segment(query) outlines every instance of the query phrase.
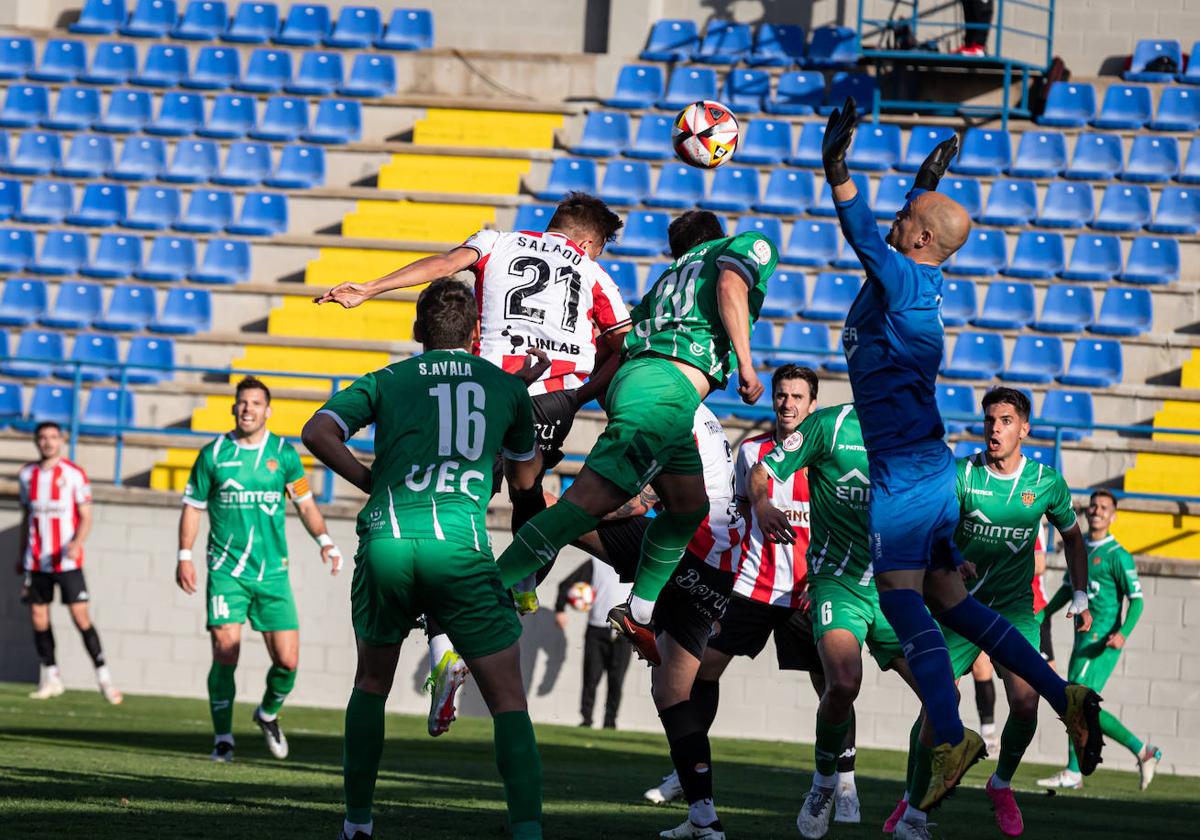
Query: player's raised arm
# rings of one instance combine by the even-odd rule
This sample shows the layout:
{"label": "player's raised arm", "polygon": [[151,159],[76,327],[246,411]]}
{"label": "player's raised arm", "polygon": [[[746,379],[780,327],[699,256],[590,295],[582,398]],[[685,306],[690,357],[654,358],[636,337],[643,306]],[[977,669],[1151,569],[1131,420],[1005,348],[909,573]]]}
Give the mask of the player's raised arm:
{"label": "player's raised arm", "polygon": [[440,277],[451,276],[469,267],[479,259],[479,253],[471,247],[458,246],[446,252],[423,258],[367,283],[346,282],[332,288],[322,294],[314,296],[313,302],[317,304],[332,302],[339,303],[345,308],[352,308],[387,291],[424,284]]}
{"label": "player's raised arm", "polygon": [[737,371],[739,379],[738,392],[744,403],[752,406],[761,395],[764,388],[753,367],[750,349],[749,281],[739,272],[725,267],[719,275],[717,289],[718,311],[737,361]]}

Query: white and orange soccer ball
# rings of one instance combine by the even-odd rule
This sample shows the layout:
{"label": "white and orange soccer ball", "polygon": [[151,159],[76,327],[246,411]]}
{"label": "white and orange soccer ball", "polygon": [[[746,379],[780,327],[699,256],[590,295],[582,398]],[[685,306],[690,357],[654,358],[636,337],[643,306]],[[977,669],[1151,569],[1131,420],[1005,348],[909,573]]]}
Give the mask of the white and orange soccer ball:
{"label": "white and orange soccer ball", "polygon": [[731,159],[739,141],[740,132],[737,120],[730,110],[720,103],[711,101],[697,101],[684,108],[675,119],[672,131],[672,144],[675,152],[681,161],[696,168],[709,169],[716,168]]}
{"label": "white and orange soccer ball", "polygon": [[590,583],[579,581],[572,585],[568,592],[567,601],[575,609],[581,611],[585,611],[589,610],[594,602],[595,595],[594,590]]}

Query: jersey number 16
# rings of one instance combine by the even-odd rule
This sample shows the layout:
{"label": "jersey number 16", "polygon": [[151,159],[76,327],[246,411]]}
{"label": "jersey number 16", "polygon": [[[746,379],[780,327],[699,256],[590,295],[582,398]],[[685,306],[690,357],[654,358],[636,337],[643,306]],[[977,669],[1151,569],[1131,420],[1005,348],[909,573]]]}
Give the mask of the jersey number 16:
{"label": "jersey number 16", "polygon": [[486,431],[486,420],[484,411],[486,396],[483,386],[476,382],[460,382],[453,391],[450,383],[440,383],[427,392],[437,400],[439,421],[438,456],[451,456],[453,447],[466,460],[477,460],[482,453]]}

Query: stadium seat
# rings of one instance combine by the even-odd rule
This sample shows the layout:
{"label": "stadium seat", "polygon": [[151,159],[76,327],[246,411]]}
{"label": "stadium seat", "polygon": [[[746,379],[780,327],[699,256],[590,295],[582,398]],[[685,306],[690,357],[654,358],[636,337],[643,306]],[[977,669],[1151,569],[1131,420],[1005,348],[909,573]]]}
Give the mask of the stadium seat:
{"label": "stadium seat", "polygon": [[108,172],[109,177],[120,180],[137,181],[152,180],[157,178],[159,172],[166,166],[166,148],[163,140],[156,138],[139,138],[128,138],[124,143],[121,156],[115,167]]}
{"label": "stadium seat", "polygon": [[153,240],[147,257],[143,264],[134,272],[134,276],[142,280],[160,282],[174,282],[185,279],[195,267],[196,256],[195,251],[196,241],[190,238],[171,236],[160,236]]}
{"label": "stadium seat", "polygon": [[307,128],[308,115],[306,101],[300,97],[273,96],[268,99],[260,120],[257,126],[249,132],[249,136],[255,139],[271,141],[293,141]]}
{"label": "stadium seat", "polygon": [[1035,310],[1033,285],[1028,283],[1006,282],[993,282],[989,287],[979,315],[971,320],[971,324],[978,327],[990,329],[1022,329],[1033,320]]}
{"label": "stadium seat", "polygon": [[33,260],[34,254],[34,236],[33,231],[25,229],[0,230],[0,271],[13,273],[25,270]]}
{"label": "stadium seat", "polygon": [[979,221],[984,224],[1003,226],[1024,226],[1030,223],[1037,213],[1037,192],[1035,183],[1031,180],[1020,180],[997,178],[992,184],[985,209],[979,217]]}
{"label": "stadium seat", "polygon": [[32,127],[45,119],[48,113],[48,91],[46,87],[38,85],[12,85],[7,88],[3,107],[0,111],[0,127]]}
{"label": "stadium seat", "polygon": [[107,111],[104,117],[92,125],[94,129],[110,133],[127,133],[139,131],[151,120],[151,97],[148,92],[125,89],[116,89],[110,95]]}
{"label": "stadium seat", "polygon": [[336,52],[308,51],[303,53],[294,77],[285,84],[284,89],[287,93],[298,95],[321,96],[330,94],[342,83],[344,72],[340,54]]}
{"label": "stadium seat", "polygon": [[331,32],[322,42],[327,46],[341,48],[368,48],[383,34],[383,23],[380,11],[372,7],[348,6],[341,9]]}
{"label": "stadium seat", "polygon": [[900,127],[894,124],[863,123],[857,126],[853,143],[847,157],[849,168],[870,171],[885,171],[891,169],[900,156],[901,146]]}
{"label": "stadium seat", "polygon": [[785,160],[788,165],[807,169],[822,169],[821,150],[826,124],[822,122],[804,122],[795,149],[792,155]]}
{"label": "stadium seat", "polygon": [[[142,263],[142,242],[140,238],[129,234],[105,233],[100,236],[95,252],[90,261],[79,269],[83,276],[107,279],[124,279],[130,277],[135,269]],[[125,288],[119,285],[118,289]]]}
{"label": "stadium seat", "polygon": [[206,90],[223,90],[233,85],[241,75],[241,65],[238,50],[223,46],[206,46],[199,50],[194,68],[191,73],[181,80],[180,85],[186,88]]}
{"label": "stadium seat", "polygon": [[1149,188],[1143,185],[1133,185],[1111,184],[1105,190],[1100,207],[1091,226],[1099,230],[1124,231],[1137,231],[1147,225],[1151,218],[1151,197]]}
{"label": "stadium seat", "polygon": [[630,214],[627,218],[625,227],[618,242],[608,247],[610,253],[620,256],[655,256],[665,253],[667,248],[667,229],[670,219],[668,214],[660,212],[640,212]]}
{"label": "stadium seat", "polygon": [[125,84],[137,71],[138,56],[136,46],[125,42],[100,42],[93,50],[90,67],[76,76],[79,82],[95,85],[116,85]]}
{"label": "stadium seat", "polygon": [[677,67],[672,73],[665,93],[658,103],[658,107],[669,110],[679,110],[691,103],[702,100],[715,100],[717,96],[717,84],[715,71],[709,68],[685,67]]}
{"label": "stadium seat", "polygon": [[764,319],[759,321],[753,326],[750,337],[750,345],[752,366],[757,369],[769,366],[769,359],[767,355],[775,349],[775,329],[771,322]]}
{"label": "stadium seat", "polygon": [[[837,213],[833,202],[831,189],[827,181],[822,178],[822,187],[817,199],[809,210],[810,215],[828,217],[835,217]],[[869,196],[869,183],[868,176],[864,173],[855,173],[850,176],[862,196]]]}
{"label": "stadium seat", "polygon": [[746,57],[746,63],[751,66],[766,66],[785,67],[803,63],[806,47],[806,33],[803,27],[796,25],[764,22],[759,24],[751,54]]}
{"label": "stadium seat", "polygon": [[965,133],[960,152],[950,167],[953,172],[964,175],[995,176],[1007,171],[1011,164],[1011,145],[1008,133],[1001,130],[978,128],[970,128]]}
{"label": "stadium seat", "polygon": [[904,206],[907,202],[907,195],[911,191],[913,183],[912,176],[908,175],[886,174],[879,179],[875,200],[872,209],[876,219],[891,220]]}
{"label": "stadium seat", "polygon": [[1121,171],[1123,151],[1119,135],[1088,132],[1084,132],[1078,135],[1071,163],[1063,174],[1066,178],[1084,180],[1106,180],[1115,176]]}
{"label": "stadium seat", "polygon": [[239,5],[228,27],[221,35],[221,40],[234,43],[261,44],[269,40],[277,31],[279,24],[279,16],[277,4],[270,2],[254,2],[254,0],[244,0]]}
{"label": "stadium seat", "polygon": [[[1049,424],[1073,424],[1080,427],[1090,427],[1094,422],[1093,397],[1089,392],[1052,389],[1047,391],[1040,410],[1031,429],[1031,436],[1040,439],[1055,439],[1057,427]],[[1080,440],[1091,435],[1090,428],[1062,428],[1062,440]]]}
{"label": "stadium seat", "polygon": [[791,146],[791,125],[785,120],[756,119],[749,122],[741,138],[736,155],[740,163],[775,165],[779,163],[789,154]]}
{"label": "stadium seat", "polygon": [[[683,164],[668,164],[661,168],[654,192],[645,198],[644,202],[647,206],[680,209],[693,207],[701,201],[704,195],[704,182],[703,173],[699,170]],[[561,196],[554,196],[556,200]]]}
{"label": "stadium seat", "polygon": [[361,139],[362,123],[360,102],[351,100],[321,99],[309,129],[301,135],[301,139],[311,143],[338,144],[353,142]]}
{"label": "stadium seat", "polygon": [[54,275],[69,275],[77,273],[78,269],[87,262],[87,239],[85,235],[68,231],[52,230],[45,234],[41,251],[29,266],[29,270],[39,274]]}
{"label": "stadium seat", "polygon": [[[935,399],[939,412],[942,416],[947,433],[952,434],[960,433],[966,430],[968,423],[964,420],[945,420],[946,416],[975,417],[978,409],[975,399],[974,390],[971,386],[937,383],[935,387]],[[956,451],[955,457],[959,457]]]}
{"label": "stadium seat", "polygon": [[979,333],[964,331],[957,338],[952,356],[943,374],[950,378],[973,379],[992,379],[1003,367],[1003,338],[997,333]]}
{"label": "stadium seat", "polygon": [[972,219],[977,219],[981,213],[983,205],[981,184],[979,180],[971,177],[948,177],[941,180],[938,186],[938,191],[952,198],[964,208]]}
{"label": "stadium seat", "polygon": [[126,10],[124,0],[85,0],[78,19],[68,26],[69,31],[79,34],[112,34],[125,21]]}
{"label": "stadium seat", "polygon": [[126,356],[127,371],[126,381],[132,383],[156,383],[173,378],[174,358],[174,339],[140,336],[131,340]]}
{"label": "stadium seat", "polygon": [[79,421],[79,429],[82,434],[101,436],[111,436],[127,429],[133,424],[133,407],[134,397],[132,392],[118,388],[98,387],[91,389],[87,403]]}
{"label": "stadium seat", "polygon": [[1089,329],[1092,333],[1120,336],[1136,336],[1152,330],[1153,308],[1151,293],[1146,289],[1109,288],[1105,293],[1098,316]]}
{"label": "stadium seat", "polygon": [[896,169],[905,172],[917,172],[928,155],[937,145],[956,134],[955,130],[948,126],[919,126],[911,129],[907,148],[903,159],[895,165]]}
{"label": "stadium seat", "polygon": [[1021,137],[1013,165],[1008,170],[1010,175],[1017,178],[1054,178],[1063,172],[1067,164],[1066,143],[1064,133],[1057,131],[1024,131]]}
{"label": "stadium seat", "polygon": [[874,77],[865,73],[844,71],[833,73],[825,104],[818,109],[821,114],[831,113],[834,108],[842,105],[847,97],[853,97],[856,102],[860,115],[870,112],[878,93],[878,83]]}
{"label": "stadium seat", "polygon": [[28,361],[9,361],[0,368],[0,372],[8,376],[27,378],[40,378],[50,376],[56,363],[61,363],[65,356],[65,349],[63,337],[61,333],[35,329],[27,329],[20,334],[14,356]]}
{"label": "stadium seat", "polygon": [[150,331],[158,333],[181,335],[205,332],[211,329],[211,294],[206,290],[182,288],[173,288],[168,291],[160,316],[149,325]]}
{"label": "stadium seat", "polygon": [[1119,238],[1111,235],[1081,235],[1076,238],[1067,268],[1059,274],[1063,279],[1077,281],[1107,282],[1121,271],[1121,251]]}
{"label": "stadium seat", "polygon": [[[0,220],[5,220],[11,218],[21,211],[21,186],[19,181],[15,179],[0,180]],[[0,133],[0,143],[4,139]]]}
{"label": "stadium seat", "polygon": [[1009,381],[1041,383],[1050,383],[1063,372],[1063,348],[1061,339],[1055,336],[1018,335],[1008,367],[1000,373],[1000,378]]}
{"label": "stadium seat", "polygon": [[44,383],[37,385],[33,392],[27,417],[14,423],[15,427],[24,431],[32,431],[40,422],[53,422],[65,428],[69,428],[72,414],[72,407],[74,403],[74,389],[64,386]]}
{"label": "stadium seat", "polygon": [[79,380],[83,382],[94,382],[106,378],[119,363],[119,355],[117,339],[113,336],[85,333],[79,333],[75,338],[72,351],[67,361],[79,364],[64,364],[53,370],[56,378],[73,381],[78,373]]}
{"label": "stadium seat", "polygon": [[708,197],[699,202],[699,207],[713,211],[746,212],[758,199],[758,171],[753,167],[727,165],[716,170],[712,179]]}
{"label": "stadium seat", "polygon": [[115,288],[104,317],[93,322],[96,329],[129,332],[144,330],[156,314],[156,302],[153,290],[135,285],[123,284]]}
{"label": "stadium seat", "polygon": [[1077,341],[1073,350],[1067,372],[1058,378],[1063,384],[1106,388],[1121,382],[1123,367],[1120,341],[1105,339],[1082,339]]}
{"label": "stadium seat", "polygon": [[645,49],[638,55],[642,60],[656,62],[677,62],[687,60],[699,45],[699,36],[696,24],[693,20],[679,19],[663,19],[655,22],[651,29]]}
{"label": "stadium seat", "polygon": [[1134,238],[1123,271],[1117,276],[1121,281],[1146,285],[1163,285],[1176,282],[1180,275],[1180,253],[1178,240],[1170,237],[1143,237]]}
{"label": "stadium seat", "polygon": [[639,287],[637,266],[634,262],[625,260],[605,260],[600,261],[601,267],[609,276],[617,287],[624,302],[631,307],[637,304],[641,298]]}
{"label": "stadium seat", "polygon": [[190,140],[176,144],[174,157],[167,168],[159,174],[159,179],[166,182],[189,184],[205,182],[219,169],[218,147],[215,142],[210,140]]}
{"label": "stadium seat", "polygon": [[213,233],[224,229],[233,220],[233,197],[231,192],[219,190],[197,190],[192,193],[185,213],[172,225],[176,230],[193,233]]}
{"label": "stadium seat", "polygon": [[1096,115],[1096,101],[1095,88],[1090,84],[1059,81],[1051,84],[1043,114],[1035,119],[1039,125],[1065,127],[1082,127],[1092,122]]}
{"label": "stadium seat", "polygon": [[1034,329],[1045,332],[1067,333],[1080,332],[1092,323],[1094,315],[1094,299],[1091,287],[1063,284],[1051,284],[1042,303],[1041,317],[1031,325]]}
{"label": "stadium seat", "polygon": [[289,51],[269,48],[259,48],[252,52],[243,75],[231,85],[235,90],[258,93],[279,93],[290,80],[292,73],[292,60]]}
{"label": "stadium seat", "polygon": [[735,112],[741,114],[762,112],[764,103],[770,94],[770,77],[765,70],[730,70],[726,75],[722,86],[721,101]]}
{"label": "stadium seat", "polygon": [[672,120],[665,116],[645,113],[640,119],[637,133],[631,146],[622,153],[627,157],[654,160],[662,160],[671,156],[671,142]]}
{"label": "stadium seat", "polygon": [[358,54],[354,59],[346,82],[337,87],[337,92],[343,96],[366,97],[381,97],[395,93],[397,85],[395,60],[389,55]]}
{"label": "stadium seat", "polygon": [[841,240],[838,224],[829,222],[812,222],[800,220],[793,224],[787,245],[780,255],[779,262],[787,265],[810,266],[825,266],[830,264],[837,258]]}
{"label": "stadium seat", "polygon": [[1051,279],[1064,269],[1064,242],[1061,234],[1041,231],[1023,231],[1018,237],[1014,252],[1008,266],[1000,272],[1006,276],[1036,279]]}
{"label": "stadium seat", "polygon": [[694,51],[691,57],[693,61],[709,64],[731,65],[740,62],[752,49],[752,35],[750,25],[721,20],[710,20],[705,29],[699,48]]}
{"label": "stadium seat", "polygon": [[63,87],[58,94],[53,114],[40,122],[43,127],[60,131],[75,131],[89,128],[100,116],[100,94],[95,88]]}
{"label": "stadium seat", "polygon": [[133,37],[160,38],[166,37],[171,29],[175,26],[177,18],[176,0],[138,0],[137,4],[127,21],[119,30],[121,34]]}
{"label": "stadium seat", "polygon": [[53,132],[29,131],[21,135],[15,151],[9,160],[2,168],[8,173],[26,175],[45,175],[55,169],[61,162],[62,152],[59,134]]}
{"label": "stadium seat", "polygon": [[0,79],[21,79],[34,64],[34,48],[32,39],[25,37],[7,37],[0,40]]}
{"label": "stadium seat", "polygon": [[1197,55],[1200,54],[1200,40],[1193,44],[1189,54],[1186,70],[1176,76],[1177,81],[1187,84],[1196,85],[1200,85],[1200,60],[1197,59]]}
{"label": "stadium seat", "polygon": [[824,77],[818,72],[791,71],[781,74],[778,80],[775,95],[764,100],[764,108],[769,113],[779,115],[806,115],[814,113],[824,103],[825,85]]}
{"label": "stadium seat", "polygon": [[219,139],[236,139],[246,136],[256,125],[255,97],[233,94],[220,94],[215,99],[211,113],[207,121],[195,132],[200,136]]}
{"label": "stadium seat", "polygon": [[[1183,58],[1181,46],[1177,40],[1161,39],[1143,39],[1138,41],[1131,59],[1129,68],[1122,76],[1128,81],[1167,83],[1174,81],[1176,73],[1183,71]],[[1162,59],[1168,59],[1175,68],[1169,71],[1164,71],[1148,69],[1151,64]]]}
{"label": "stadium seat", "polygon": [[320,43],[330,33],[330,11],[324,4],[312,4],[298,3],[291,5],[278,32],[271,38],[275,43],[296,46],[313,46]]}
{"label": "stadium seat", "polygon": [[214,40],[226,30],[229,20],[227,9],[223,0],[190,0],[179,20],[169,33],[172,38],[183,40],[203,41]]}
{"label": "stadium seat", "polygon": [[1149,124],[1149,128],[1159,131],[1194,132],[1200,127],[1200,93],[1191,88],[1177,87],[1168,87],[1163,90],[1155,117]]}
{"label": "stadium seat", "polygon": [[842,321],[862,286],[862,278],[858,275],[833,272],[821,272],[815,279],[811,300],[804,312],[804,317],[813,320],[823,320]]}
{"label": "stadium seat", "polygon": [[432,12],[424,9],[406,9],[400,8],[393,11],[384,35],[374,43],[380,49],[404,50],[419,50],[432,48],[434,38]]}
{"label": "stadium seat", "polygon": [[[39,279],[16,277],[11,277],[5,281],[3,291],[0,295],[0,326],[28,326],[40,318],[46,311],[48,300],[46,282]],[[7,352],[7,344],[2,349]]]}
{"label": "stadium seat", "polygon": [[812,36],[806,56],[806,66],[814,68],[821,68],[847,66],[856,64],[859,57],[859,51],[856,31],[850,27],[832,26],[821,26],[812,29]]}
{"label": "stadium seat", "polygon": [[789,363],[819,369],[829,356],[830,342],[830,330],[827,324],[813,324],[793,322],[784,325],[778,341],[777,347],[766,360],[769,366],[774,367]]}
{"label": "stadium seat", "polygon": [[1176,178],[1179,182],[1187,184],[1200,184],[1200,144],[1194,137],[1189,146],[1188,154],[1181,169]]}
{"label": "stadium seat", "polygon": [[752,207],[756,212],[786,215],[802,214],[812,205],[814,198],[814,178],[811,172],[777,168],[772,171],[761,200],[755,202]]}
{"label": "stadium seat", "polygon": [[618,161],[614,160],[607,165],[598,195],[608,204],[615,207],[627,207],[640,204],[651,188],[651,177],[649,165],[641,161]]}
{"label": "stadium seat", "polygon": [[263,193],[251,192],[244,196],[241,210],[237,222],[225,226],[228,233],[239,235],[247,235],[270,236],[286,232],[288,220],[286,195],[279,193]]}
{"label": "stadium seat", "polygon": [[132,77],[131,82],[136,85],[154,87],[176,87],[188,72],[188,53],[187,48],[173,45],[156,45],[148,47],[141,72]]}
{"label": "stadium seat", "polygon": [[128,213],[123,223],[124,227],[146,230],[164,230],[175,222],[180,213],[181,199],[179,190],[175,188],[155,188],[147,187],[139,190],[132,211]]}
{"label": "stadium seat", "polygon": [[189,274],[189,279],[195,282],[226,284],[245,282],[249,280],[251,267],[251,252],[249,244],[242,240],[209,239],[203,260],[198,268]]}
{"label": "stadium seat", "polygon": [[947,279],[943,286],[941,309],[942,322],[946,326],[963,326],[976,316],[977,310],[977,290],[974,281],[961,279]]}
{"label": "stadium seat", "polygon": [[1168,186],[1163,189],[1160,195],[1153,222],[1147,226],[1150,231],[1160,233],[1194,234],[1200,231],[1200,189],[1185,187]]}
{"label": "stadium seat", "polygon": [[125,216],[127,205],[126,187],[122,185],[101,183],[88,183],[85,187],[77,211],[66,216],[66,221],[73,225],[97,227],[106,227],[119,223]]}
{"label": "stadium seat", "polygon": [[542,205],[527,204],[518,206],[514,221],[514,230],[521,231],[544,232],[555,210],[554,205]]}
{"label": "stadium seat", "polygon": [[1120,176],[1123,180],[1138,182],[1163,182],[1175,177],[1179,171],[1179,147],[1175,137],[1159,137],[1143,135],[1134,138],[1126,165]]}
{"label": "stadium seat", "polygon": [[1090,223],[1094,213],[1093,193],[1090,184],[1076,184],[1052,180],[1046,192],[1041,213],[1034,219],[1034,224],[1045,227],[1066,228],[1077,228]]}
{"label": "stadium seat", "polygon": [[1092,123],[1094,127],[1102,129],[1142,129],[1152,118],[1152,105],[1150,89],[1142,85],[1111,85],[1106,92],[1099,115]]}
{"label": "stadium seat", "polygon": [[45,42],[39,64],[25,73],[26,78],[32,81],[59,83],[73,81],[85,69],[87,61],[87,49],[83,41],[68,39],[50,39]]}
{"label": "stadium seat", "polygon": [[592,111],[587,116],[579,142],[570,147],[571,154],[604,157],[622,153],[629,147],[632,133],[630,117],[625,113],[606,111]]}
{"label": "stadium seat", "polygon": [[[268,186],[283,189],[307,189],[323,185],[325,178],[325,152],[320,146],[288,145],[283,148],[274,172],[266,176],[262,181]],[[269,147],[263,145],[262,150],[262,159],[269,164]]]}
{"label": "stadium seat", "polygon": [[763,317],[791,319],[798,317],[807,304],[806,278],[804,272],[776,271],[771,277],[761,311]]}
{"label": "stadium seat", "polygon": [[776,217],[741,216],[738,220],[736,227],[731,235],[738,235],[748,232],[753,232],[764,236],[774,244],[783,241],[781,220]]}
{"label": "stadium seat", "polygon": [[37,320],[44,326],[61,329],[81,329],[90,325],[102,313],[101,288],[98,284],[84,281],[70,281],[61,284],[53,306]]}
{"label": "stadium seat", "polygon": [[558,202],[570,191],[579,191],[593,194],[596,192],[597,174],[595,162],[587,159],[561,158],[553,163],[545,188],[533,191],[534,196],[543,201]]}
{"label": "stadium seat", "polygon": [[192,93],[171,91],[162,96],[158,119],[144,128],[147,133],[165,136],[183,137],[192,134],[204,123],[204,96]]}
{"label": "stadium seat", "polygon": [[953,449],[953,457],[957,460],[974,456],[984,451],[984,445],[979,441],[973,441],[964,440],[956,443]]}
{"label": "stadium seat", "polygon": [[990,276],[1002,270],[1007,264],[1007,242],[1003,231],[976,227],[971,230],[965,243],[957,252],[945,269],[948,274],[970,276]]}
{"label": "stadium seat", "polygon": [[25,200],[23,209],[14,216],[18,221],[34,224],[57,224],[63,222],[74,205],[74,191],[70,183],[39,180],[34,182]]}

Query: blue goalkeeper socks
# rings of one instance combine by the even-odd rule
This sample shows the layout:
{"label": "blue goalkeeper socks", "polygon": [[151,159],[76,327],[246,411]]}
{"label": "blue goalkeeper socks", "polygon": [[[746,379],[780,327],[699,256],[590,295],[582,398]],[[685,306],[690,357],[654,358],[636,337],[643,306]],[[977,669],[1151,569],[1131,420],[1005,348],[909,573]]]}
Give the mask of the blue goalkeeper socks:
{"label": "blue goalkeeper socks", "polygon": [[958,604],[937,616],[941,622],[988,653],[994,662],[1025,680],[1049,703],[1060,716],[1065,715],[1067,708],[1066,681],[1062,680],[1035,649],[1008,620],[968,595]]}
{"label": "blue goalkeeper socks", "polygon": [[938,743],[958,744],[965,732],[958,711],[958,701],[951,664],[944,638],[925,605],[922,595],[911,588],[880,591],[879,598],[882,611],[897,634],[910,668],[917,683]]}

